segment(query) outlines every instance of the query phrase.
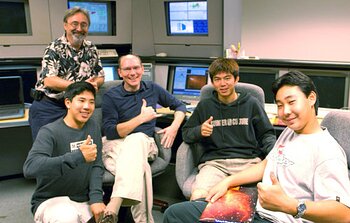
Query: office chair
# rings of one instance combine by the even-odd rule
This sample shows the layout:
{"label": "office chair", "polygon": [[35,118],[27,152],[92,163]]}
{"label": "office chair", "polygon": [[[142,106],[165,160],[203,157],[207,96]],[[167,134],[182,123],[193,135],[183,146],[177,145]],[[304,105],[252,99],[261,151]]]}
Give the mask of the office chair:
{"label": "office chair", "polygon": [[321,126],[323,126],[327,128],[330,133],[337,141],[342,147],[346,153],[348,166],[348,175],[350,180],[350,139],[349,141],[350,131],[349,127],[350,125],[350,111],[344,110],[335,110],[330,112],[324,117],[324,118],[321,123]]}
{"label": "office chair", "polygon": [[[166,149],[160,144],[162,136],[156,132],[162,129],[157,127],[156,126],[154,138],[156,143],[158,147],[158,155],[156,159],[150,163],[152,173],[152,177],[155,177],[165,172],[166,168],[170,162],[171,156],[171,148]],[[106,92],[112,87],[116,86],[122,83],[122,80],[114,80],[112,81],[106,81],[100,88],[96,95],[95,105],[95,109],[94,113],[92,117],[102,127],[102,107],[101,109],[102,101],[102,95]],[[103,178],[103,185],[105,192],[105,201],[109,199],[109,194],[114,183],[114,175],[107,170],[106,169]],[[169,206],[168,202],[159,200],[154,198],[153,205],[160,207],[162,212]]]}
{"label": "office chair", "polygon": [[[203,152],[203,148],[198,144],[192,144],[190,145],[184,142],[183,141],[177,151],[176,158],[176,166],[175,170],[177,182],[184,196],[188,199],[190,198],[192,186],[198,173],[198,168],[199,160]],[[246,92],[256,97],[263,107],[264,106],[265,98],[264,92],[262,88],[256,85],[247,83],[238,82],[235,88],[237,92]],[[200,101],[211,96],[214,89],[213,86],[208,84],[202,87],[200,95]]]}

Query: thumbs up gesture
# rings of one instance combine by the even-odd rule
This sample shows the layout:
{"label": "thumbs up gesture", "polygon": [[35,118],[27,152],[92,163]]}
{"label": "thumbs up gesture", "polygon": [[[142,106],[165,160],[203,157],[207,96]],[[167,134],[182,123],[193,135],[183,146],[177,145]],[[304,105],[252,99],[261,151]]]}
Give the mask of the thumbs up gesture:
{"label": "thumbs up gesture", "polygon": [[157,114],[153,108],[154,107],[148,106],[147,108],[147,103],[145,99],[142,99],[142,105],[140,115],[141,119],[141,123],[144,123],[152,120],[157,117],[159,116]]}
{"label": "thumbs up gesture", "polygon": [[92,144],[91,141],[91,137],[89,134],[87,138],[85,141],[80,147],[80,149],[83,155],[86,162],[91,162],[95,161],[95,160],[97,156],[97,148],[96,144]]}
{"label": "thumbs up gesture", "polygon": [[207,137],[211,136],[211,135],[213,131],[213,127],[212,123],[213,117],[211,116],[210,115],[209,119],[206,120],[201,126],[201,134],[203,137]]}
{"label": "thumbs up gesture", "polygon": [[269,185],[261,183],[261,182],[257,184],[259,201],[261,206],[266,209],[273,211],[283,211],[290,206],[294,208],[297,206],[297,200],[287,195],[282,188],[277,178],[273,172],[270,172],[270,177],[272,185]]}

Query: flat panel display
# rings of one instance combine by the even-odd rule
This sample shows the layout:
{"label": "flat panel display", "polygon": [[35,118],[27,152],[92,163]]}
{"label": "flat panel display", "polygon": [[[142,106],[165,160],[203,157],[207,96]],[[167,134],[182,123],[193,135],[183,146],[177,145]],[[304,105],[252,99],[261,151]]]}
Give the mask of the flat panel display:
{"label": "flat panel display", "polygon": [[168,89],[174,96],[180,100],[185,101],[199,101],[200,92],[201,88],[208,83],[208,67],[188,66],[173,66],[169,68],[168,85]]}
{"label": "flat panel display", "polygon": [[115,2],[111,1],[84,1],[72,0],[68,2],[68,8],[76,7],[80,7],[85,9],[90,12],[90,17],[91,23],[89,29],[89,35],[115,35],[115,23],[116,25],[115,16]]}
{"label": "flat panel display", "polygon": [[108,66],[103,66],[103,69],[105,73],[105,82],[108,81],[116,80],[120,80],[120,78],[117,71],[117,67],[115,66],[110,66],[106,65]]}
{"label": "flat panel display", "polygon": [[272,83],[273,83],[277,76],[277,71],[272,71],[258,70],[260,69],[254,70],[247,70],[241,69],[239,73],[240,73],[240,78],[239,82],[249,83],[254,84],[261,87],[264,91],[265,97],[265,103],[274,103],[274,96],[272,92]]}
{"label": "flat panel display", "polygon": [[180,35],[208,35],[208,14],[207,1],[183,1],[179,2],[165,2],[166,17],[167,31],[167,36]]}
{"label": "flat panel display", "polygon": [[31,24],[29,9],[29,5],[27,0],[16,0],[18,1],[11,0],[6,1],[0,1],[0,34],[23,35],[31,35],[31,29],[30,22]]}
{"label": "flat panel display", "polygon": [[7,76],[19,76],[22,78],[23,88],[24,102],[27,103],[31,103],[33,102],[33,98],[30,95],[31,88],[34,88],[37,81],[37,73],[36,69],[24,68],[14,68],[12,69],[0,69],[0,77]]}
{"label": "flat panel display", "polygon": [[313,75],[309,75],[309,76],[313,81],[317,89],[319,96],[319,107],[330,108],[341,109],[339,108],[347,107],[345,96],[346,95],[348,91],[346,89],[346,77],[334,76],[322,76],[324,75],[317,76]]}

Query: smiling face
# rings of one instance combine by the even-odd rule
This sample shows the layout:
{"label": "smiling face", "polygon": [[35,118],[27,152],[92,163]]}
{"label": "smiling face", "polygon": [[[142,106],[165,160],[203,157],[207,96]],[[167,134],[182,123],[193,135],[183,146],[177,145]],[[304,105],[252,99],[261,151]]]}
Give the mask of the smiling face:
{"label": "smiling face", "polygon": [[237,99],[237,95],[235,91],[235,86],[239,80],[239,75],[235,78],[231,73],[223,72],[219,72],[218,74],[214,75],[212,79],[213,85],[215,89],[218,93],[218,99],[222,102],[227,104],[232,102]]}
{"label": "smiling face", "polygon": [[71,102],[69,99],[65,99],[65,104],[67,108],[67,114],[65,118],[65,121],[67,125],[73,128],[82,128],[84,125],[89,119],[93,113],[95,109],[95,98],[93,94],[89,91],[86,90],[79,94],[74,97],[73,98]]}
{"label": "smiling face", "polygon": [[276,96],[276,102],[278,110],[278,116],[280,120],[290,128],[296,132],[300,134],[307,134],[315,132],[319,129],[316,116],[314,107],[316,100],[316,94],[312,91],[308,97],[302,92],[298,86],[293,86],[285,85],[278,90]]}
{"label": "smiling face", "polygon": [[64,28],[66,33],[66,37],[67,39],[74,48],[79,49],[87,35],[89,26],[89,20],[83,13],[79,12],[67,18],[67,22],[64,23]]}
{"label": "smiling face", "polygon": [[144,68],[139,58],[133,55],[126,55],[121,58],[120,63],[120,68],[118,69],[119,73],[119,74],[124,81],[124,89],[130,92],[134,92],[138,90],[139,90],[140,86],[141,79],[144,72]]}

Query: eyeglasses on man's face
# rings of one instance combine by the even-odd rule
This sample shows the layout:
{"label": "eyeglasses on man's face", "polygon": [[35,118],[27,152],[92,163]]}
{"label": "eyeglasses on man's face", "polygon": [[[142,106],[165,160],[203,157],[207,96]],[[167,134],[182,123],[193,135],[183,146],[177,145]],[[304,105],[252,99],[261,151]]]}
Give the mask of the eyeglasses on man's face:
{"label": "eyeglasses on man's face", "polygon": [[89,23],[83,22],[80,23],[76,21],[69,23],[74,29],[78,28],[79,24],[82,30],[83,28],[84,30],[88,28],[89,25],[87,24]]}
{"label": "eyeglasses on man's face", "polygon": [[141,66],[139,65],[135,66],[129,67],[120,68],[122,71],[127,72],[132,72],[130,71],[135,70],[137,72],[141,70]]}

